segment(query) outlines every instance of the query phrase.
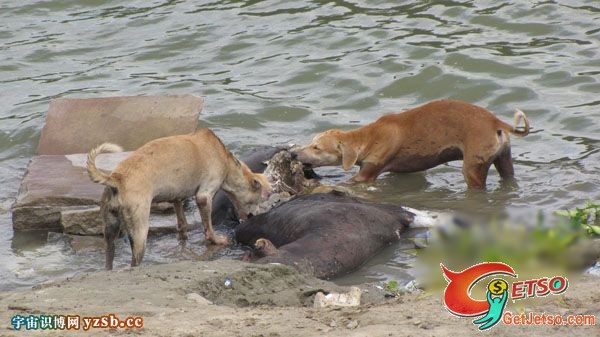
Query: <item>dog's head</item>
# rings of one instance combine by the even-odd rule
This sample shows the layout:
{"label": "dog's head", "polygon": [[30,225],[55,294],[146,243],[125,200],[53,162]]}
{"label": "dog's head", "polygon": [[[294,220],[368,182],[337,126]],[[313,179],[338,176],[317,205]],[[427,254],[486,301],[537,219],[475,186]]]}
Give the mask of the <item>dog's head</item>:
{"label": "dog's head", "polygon": [[250,216],[257,215],[259,212],[259,204],[268,199],[272,191],[272,188],[266,176],[259,173],[253,173],[248,167],[243,164],[243,176],[245,188],[237,194],[235,198],[237,202],[235,202],[238,216],[241,220],[245,220]]}
{"label": "dog's head", "polygon": [[267,239],[263,238],[259,238],[255,243],[254,245],[256,252],[259,256],[268,256],[273,255],[277,253],[277,249],[273,243]]}
{"label": "dog's head", "polygon": [[304,164],[311,165],[312,167],[327,166],[336,166],[341,164],[344,170],[350,170],[352,166],[356,163],[358,155],[356,151],[344,141],[345,132],[337,129],[330,129],[315,136],[311,143],[301,148],[295,152],[298,160]]}

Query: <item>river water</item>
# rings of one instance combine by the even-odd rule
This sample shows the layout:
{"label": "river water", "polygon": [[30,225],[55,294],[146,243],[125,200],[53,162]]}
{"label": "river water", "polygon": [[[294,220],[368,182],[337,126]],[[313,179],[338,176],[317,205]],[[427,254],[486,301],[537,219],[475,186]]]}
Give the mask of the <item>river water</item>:
{"label": "river water", "polygon": [[[506,215],[514,221],[533,222],[536,214],[579,205],[588,199],[600,199],[600,3],[591,0],[529,1],[352,1],[213,1],[5,0],[0,3],[0,261],[0,290],[28,285],[52,278],[102,268],[102,253],[74,254],[62,239],[13,235],[9,212],[27,165],[35,150],[50,99],[61,97],[89,97],[123,95],[201,94],[206,101],[199,125],[211,127],[236,154],[252,145],[302,143],[309,141],[315,133],[333,127],[347,129],[366,124],[385,113],[399,111],[438,98],[457,98],[487,107],[506,121],[511,121],[514,107],[526,112],[534,129],[528,137],[511,140],[519,188],[501,188],[496,172],[491,172],[486,193],[466,194],[459,161],[417,174],[383,176],[374,185],[373,198],[433,211],[475,211],[491,216]],[[401,245],[391,247],[354,275],[357,280],[404,279],[410,258]],[[175,246],[175,239],[170,236],[154,239],[146,257],[149,263],[168,262],[168,254],[159,248]],[[341,175],[341,169],[327,170]],[[128,257],[121,256],[123,266]]]}

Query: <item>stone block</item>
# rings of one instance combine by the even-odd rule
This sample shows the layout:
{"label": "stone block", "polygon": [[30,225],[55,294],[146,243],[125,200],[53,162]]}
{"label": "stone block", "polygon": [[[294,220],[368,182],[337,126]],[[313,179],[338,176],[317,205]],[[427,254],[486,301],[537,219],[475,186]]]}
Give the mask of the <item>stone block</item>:
{"label": "stone block", "polygon": [[[134,150],[151,140],[162,137],[193,132],[197,128],[198,117],[203,106],[202,98],[192,95],[179,96],[153,96],[113,97],[78,99],[56,99],[51,102],[38,147],[39,156],[32,158],[22,181],[16,202],[12,207],[13,227],[15,231],[48,230],[84,235],[97,235],[102,233],[102,221],[99,215],[99,205],[104,186],[91,182],[85,168],[86,154],[93,147],[103,142],[112,142],[120,145],[127,151]],[[128,156],[130,152],[99,155],[96,162],[100,169],[110,171],[121,161]],[[173,215],[173,221],[160,221],[151,232],[160,233],[171,230],[170,225],[176,222]],[[172,211],[170,205],[153,205],[153,211],[165,212]]]}
{"label": "stone block", "polygon": [[104,226],[102,218],[100,214],[100,206],[70,209],[65,209],[60,212],[61,216],[60,221],[63,232],[67,234],[82,235],[103,235],[103,226]]}
{"label": "stone block", "polygon": [[151,140],[162,137],[193,132],[197,126],[199,114],[203,106],[203,99],[194,95],[183,95],[179,96],[146,96],[112,97],[77,99],[66,98],[56,99],[51,102],[38,146],[38,155],[53,155],[81,153],[86,153],[93,147],[104,142],[112,142],[120,145],[126,150],[134,150]]}

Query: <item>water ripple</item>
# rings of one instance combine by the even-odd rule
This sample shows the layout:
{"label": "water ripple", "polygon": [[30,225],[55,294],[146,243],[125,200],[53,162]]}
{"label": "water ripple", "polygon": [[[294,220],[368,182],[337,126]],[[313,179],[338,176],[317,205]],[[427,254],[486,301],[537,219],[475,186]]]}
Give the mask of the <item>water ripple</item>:
{"label": "water ripple", "polygon": [[[501,188],[495,171],[490,173],[490,192],[475,200],[466,194],[459,162],[416,175],[387,175],[377,182],[376,198],[420,208],[464,210],[479,209],[490,214],[524,214],[572,207],[586,199],[600,199],[600,118],[598,94],[600,90],[600,8],[592,2],[585,4],[575,0],[531,2],[493,1],[379,1],[337,0],[333,1],[233,0],[204,1],[162,0],[145,1],[89,0],[26,0],[0,3],[0,92],[0,181],[5,187],[0,194],[0,207],[5,207],[17,192],[18,181],[35,150],[49,101],[61,97],[174,94],[194,93],[205,97],[205,107],[199,124],[212,127],[234,152],[253,145],[307,142],[317,132],[334,127],[349,129],[372,121],[386,112],[400,111],[435,98],[459,98],[488,107],[504,120],[510,121],[515,107],[526,112],[535,130],[530,136],[512,141],[519,187],[515,192]],[[11,241],[10,219],[5,217],[0,236],[5,242]],[[0,258],[7,261],[16,257],[0,247]],[[332,167],[341,181],[350,175]],[[390,257],[400,264],[400,253]],[[27,261],[15,265],[32,266]]]}

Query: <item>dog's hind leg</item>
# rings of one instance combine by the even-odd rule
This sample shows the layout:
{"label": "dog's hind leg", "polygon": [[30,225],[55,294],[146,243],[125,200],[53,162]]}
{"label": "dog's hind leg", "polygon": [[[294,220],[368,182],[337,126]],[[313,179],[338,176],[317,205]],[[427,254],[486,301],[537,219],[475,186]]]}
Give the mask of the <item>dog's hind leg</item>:
{"label": "dog's hind leg", "polygon": [[204,227],[204,231],[206,240],[218,245],[225,245],[229,244],[229,239],[225,236],[215,234],[212,225],[211,215],[212,197],[214,193],[207,192],[203,192],[199,191],[196,195],[196,199],[197,205],[199,209],[202,221]]}
{"label": "dog's hind leg", "polygon": [[493,163],[501,178],[506,179],[514,179],[514,170],[512,158],[511,153],[511,148],[508,146],[503,149]]}
{"label": "dog's hind leg", "polygon": [[465,155],[463,162],[463,172],[464,178],[469,188],[485,189],[488,172],[492,163],[484,161],[482,157],[476,156],[469,156]]}
{"label": "dog's hind leg", "polygon": [[[115,252],[115,239],[119,236],[120,230],[120,223],[118,219],[118,215],[112,215],[105,217],[104,238],[106,246],[106,259],[105,266],[106,270],[112,270]],[[111,220],[107,220],[107,218],[111,218]]]}
{"label": "dog's hind leg", "polygon": [[113,263],[115,252],[115,239],[120,235],[121,221],[118,206],[114,205],[113,194],[109,187],[107,187],[103,195],[101,205],[101,213],[104,223],[104,228],[103,232],[104,236],[106,253],[105,267],[108,271],[113,269]]}
{"label": "dog's hind leg", "polygon": [[183,208],[183,200],[174,201],[174,207],[177,219],[178,240],[180,244],[184,245],[188,239],[188,235],[187,230],[188,230],[188,226]]}
{"label": "dog's hind leg", "polygon": [[145,251],[147,238],[149,227],[149,217],[151,200],[146,200],[143,204],[139,204],[133,207],[131,206],[123,206],[123,219],[127,224],[127,229],[132,252],[131,267],[139,266],[141,264]]}

